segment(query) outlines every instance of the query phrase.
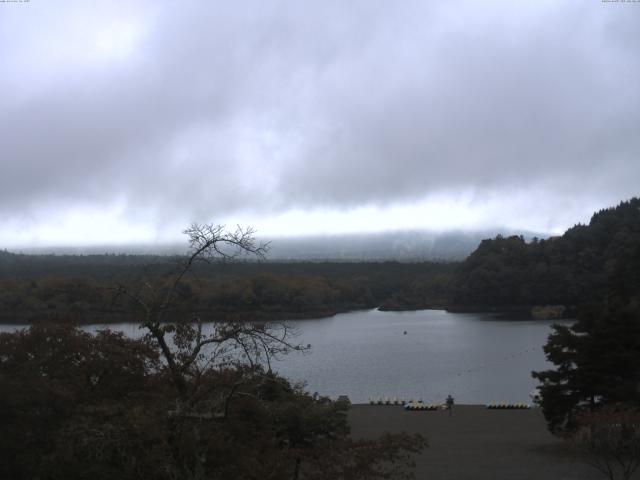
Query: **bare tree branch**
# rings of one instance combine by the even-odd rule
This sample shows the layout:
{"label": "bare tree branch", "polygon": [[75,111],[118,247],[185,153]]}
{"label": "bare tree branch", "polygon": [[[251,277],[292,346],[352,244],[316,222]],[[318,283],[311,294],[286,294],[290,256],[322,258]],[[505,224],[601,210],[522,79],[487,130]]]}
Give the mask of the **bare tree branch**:
{"label": "bare tree branch", "polygon": [[193,268],[199,262],[232,261],[246,254],[262,261],[268,251],[268,243],[258,243],[254,237],[255,229],[238,226],[231,232],[224,225],[192,223],[183,233],[188,237],[189,253],[179,263],[168,284],[156,284],[146,281],[135,291],[119,283],[115,288],[116,294],[127,297],[142,314],[141,325],[158,344],[180,396],[187,397],[189,380],[200,376],[202,362],[210,367],[219,355],[223,362],[239,362],[238,351],[244,353],[244,361],[253,367],[263,360],[270,371],[272,358],[294,351],[305,351],[307,347],[295,344],[290,339],[296,336],[284,323],[274,324],[264,324],[220,322],[213,324],[211,333],[204,333],[201,319],[197,317],[188,322],[169,317],[176,314],[175,308],[180,302],[179,289],[186,276],[193,273]]}

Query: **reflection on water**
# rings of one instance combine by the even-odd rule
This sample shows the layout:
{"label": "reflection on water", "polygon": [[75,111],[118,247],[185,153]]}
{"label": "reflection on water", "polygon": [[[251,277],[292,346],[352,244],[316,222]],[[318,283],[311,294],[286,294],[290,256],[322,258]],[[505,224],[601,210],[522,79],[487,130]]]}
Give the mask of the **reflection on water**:
{"label": "reflection on water", "polygon": [[[345,393],[356,403],[366,402],[371,397],[385,396],[390,397],[421,398],[426,402],[442,402],[449,393],[460,403],[486,403],[492,401],[528,401],[528,394],[535,386],[530,371],[548,368],[542,348],[550,331],[550,321],[504,321],[482,314],[463,314],[432,310],[409,312],[381,312],[373,310],[347,313],[328,318],[288,322],[299,330],[299,343],[312,345],[311,353],[305,354],[292,354],[273,364],[274,368],[293,381],[307,381],[307,390],[334,397]],[[133,338],[143,334],[136,324],[121,323],[108,326],[92,325],[89,329],[109,328],[123,331]],[[0,330],[13,330],[21,327],[4,325]]]}

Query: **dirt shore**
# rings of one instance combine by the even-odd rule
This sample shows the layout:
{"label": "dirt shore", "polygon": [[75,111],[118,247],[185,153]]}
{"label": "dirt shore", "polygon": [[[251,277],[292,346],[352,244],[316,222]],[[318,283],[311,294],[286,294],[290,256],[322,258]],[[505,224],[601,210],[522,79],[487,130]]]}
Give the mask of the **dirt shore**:
{"label": "dirt shore", "polygon": [[[421,480],[485,480],[526,480],[530,479],[557,480],[593,480],[606,478],[592,467],[586,465],[578,454],[570,450],[566,444],[549,434],[540,409],[520,410],[490,410],[478,405],[456,405],[451,416],[445,411],[407,411],[398,406],[352,405],[349,415],[353,436],[361,438],[374,437],[386,432],[398,432],[419,433],[428,439],[429,446],[416,460],[416,479]],[[634,479],[640,477],[637,471]]]}

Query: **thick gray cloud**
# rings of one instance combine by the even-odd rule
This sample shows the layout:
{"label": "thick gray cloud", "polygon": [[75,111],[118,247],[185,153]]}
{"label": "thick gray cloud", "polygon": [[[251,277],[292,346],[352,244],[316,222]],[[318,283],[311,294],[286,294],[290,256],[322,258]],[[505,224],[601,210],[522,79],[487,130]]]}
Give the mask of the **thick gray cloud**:
{"label": "thick gray cloud", "polygon": [[106,208],[119,201],[128,219],[144,217],[154,222],[204,220],[241,215],[274,215],[292,209],[339,209],[418,202],[431,197],[471,192],[480,201],[503,197],[506,203],[514,191],[543,193],[531,199],[531,208],[554,214],[560,209],[590,208],[610,204],[638,193],[640,177],[640,28],[640,4],[576,0],[561,2],[285,2],[36,2],[0,5],[0,163],[0,219],[13,220],[81,207]]}

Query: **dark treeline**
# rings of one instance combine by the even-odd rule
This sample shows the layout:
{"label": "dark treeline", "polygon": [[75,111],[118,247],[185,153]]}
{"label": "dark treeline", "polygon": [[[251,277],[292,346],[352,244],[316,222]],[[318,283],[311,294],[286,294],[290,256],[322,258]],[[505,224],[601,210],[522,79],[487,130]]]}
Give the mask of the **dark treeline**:
{"label": "dark treeline", "polygon": [[499,236],[492,240],[483,240],[479,246],[459,267],[452,291],[452,304],[460,306],[509,306],[558,305],[573,306],[605,300],[612,292],[627,299],[639,295],[640,288],[640,199],[635,198],[621,203],[616,207],[599,211],[593,215],[588,225],[576,225],[561,236],[527,242],[520,236],[505,237]]}
{"label": "dark treeline", "polygon": [[[219,262],[198,264],[181,286],[182,304],[189,313],[197,312],[201,317],[212,320],[220,316],[259,319],[318,317],[361,308],[414,308],[444,304],[448,301],[447,290],[455,264],[428,262],[415,263],[381,262],[360,263],[320,262],[283,263],[246,261],[223,263]],[[21,255],[0,251],[0,318],[4,321],[26,321],[62,313],[84,322],[123,320],[132,309],[129,300],[118,296],[114,287],[121,284],[135,284],[146,278],[152,279],[165,278],[168,283],[180,257],[121,255],[58,256],[54,255]]]}

